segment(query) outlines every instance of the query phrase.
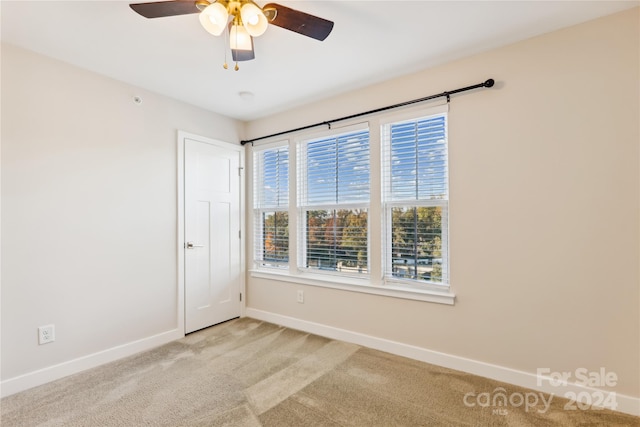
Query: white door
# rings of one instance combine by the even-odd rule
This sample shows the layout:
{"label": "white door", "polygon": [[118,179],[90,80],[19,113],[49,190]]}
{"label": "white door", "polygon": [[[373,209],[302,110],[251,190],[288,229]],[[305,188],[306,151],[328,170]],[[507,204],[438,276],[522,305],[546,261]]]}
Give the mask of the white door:
{"label": "white door", "polygon": [[185,138],[184,149],[184,173],[185,265],[185,334],[240,316],[241,304],[240,300],[241,280],[240,211],[240,150]]}

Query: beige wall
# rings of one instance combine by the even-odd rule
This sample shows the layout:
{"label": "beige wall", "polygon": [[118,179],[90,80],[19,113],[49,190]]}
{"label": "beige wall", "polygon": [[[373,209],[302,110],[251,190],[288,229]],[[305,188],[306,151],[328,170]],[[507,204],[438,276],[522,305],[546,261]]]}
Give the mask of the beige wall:
{"label": "beige wall", "polygon": [[[604,367],[620,376],[616,392],[640,397],[639,198],[639,15],[635,9],[284,113],[246,124],[247,137],[255,137],[496,78],[496,88],[453,97],[450,114],[451,226],[451,282],[458,301],[452,306],[305,286],[305,304],[296,304],[295,291],[300,285],[248,277],[248,307],[528,372],[544,366],[559,371]],[[176,133],[178,129],[226,141],[238,141],[242,128],[237,122],[17,48],[2,45],[2,381],[176,329]],[[37,346],[36,327],[56,323],[56,344]],[[131,102],[134,95],[143,96],[141,106]]]}
{"label": "beige wall", "polygon": [[[248,277],[248,308],[355,332],[535,374],[537,368],[572,372],[582,367],[593,371],[603,367],[618,374],[619,380],[613,391],[630,396],[640,397],[639,192],[639,13],[636,9],[535,38],[281,114],[247,124],[248,139],[481,82],[490,77],[498,81],[495,88],[453,97],[449,116],[450,160],[450,248],[452,289],[458,295],[455,307]],[[305,289],[305,304],[296,304],[295,289]]]}
{"label": "beige wall", "polygon": [[[2,381],[159,335],[177,328],[177,192],[177,131],[181,130],[225,141],[239,141],[241,124],[214,114],[18,48],[2,45]],[[51,323],[56,325],[56,342],[41,346],[37,345],[37,327]],[[142,96],[143,104],[135,105],[133,96]]]}

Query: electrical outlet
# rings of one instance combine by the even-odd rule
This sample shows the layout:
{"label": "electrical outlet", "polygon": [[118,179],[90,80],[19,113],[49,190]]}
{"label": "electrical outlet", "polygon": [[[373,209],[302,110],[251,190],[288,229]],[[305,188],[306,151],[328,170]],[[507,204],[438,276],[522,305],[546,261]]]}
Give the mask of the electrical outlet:
{"label": "electrical outlet", "polygon": [[298,290],[297,293],[297,302],[300,303],[304,303],[304,294],[303,290]]}
{"label": "electrical outlet", "polygon": [[40,345],[48,343],[55,341],[55,326],[52,324],[48,325],[42,326],[38,328],[38,340]]}

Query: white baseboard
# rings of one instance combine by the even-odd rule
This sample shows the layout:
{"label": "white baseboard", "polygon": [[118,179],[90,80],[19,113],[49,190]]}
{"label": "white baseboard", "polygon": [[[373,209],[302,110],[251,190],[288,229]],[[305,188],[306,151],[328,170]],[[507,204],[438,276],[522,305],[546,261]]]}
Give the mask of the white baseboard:
{"label": "white baseboard", "polygon": [[45,368],[14,377],[0,382],[0,397],[4,397],[34,387],[92,368],[157,347],[175,340],[184,337],[184,333],[177,329],[165,332],[115,347],[65,362]]}
{"label": "white baseboard", "polygon": [[[247,317],[330,338],[360,345],[382,351],[444,367],[488,378],[560,397],[571,396],[581,396],[586,397],[601,396],[602,407],[633,415],[640,416],[640,398],[620,394],[601,389],[593,388],[573,382],[567,382],[561,385],[554,385],[546,378],[541,377],[534,373],[526,372],[431,350],[334,327],[247,307],[245,313]],[[493,390],[484,390],[480,392],[493,392]]]}

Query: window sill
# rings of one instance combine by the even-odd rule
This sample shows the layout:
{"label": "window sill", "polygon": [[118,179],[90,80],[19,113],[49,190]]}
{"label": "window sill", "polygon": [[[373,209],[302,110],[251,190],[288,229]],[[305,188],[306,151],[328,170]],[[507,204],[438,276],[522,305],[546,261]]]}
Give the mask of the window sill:
{"label": "window sill", "polygon": [[287,272],[277,271],[255,270],[250,270],[251,277],[308,285],[384,296],[398,298],[444,304],[450,305],[454,305],[455,301],[455,294],[450,292],[431,290],[410,288],[397,284],[388,284],[377,286],[373,285],[367,280],[348,277],[340,277],[338,281],[336,277],[328,277],[316,274],[303,272],[297,275],[293,275]]}

